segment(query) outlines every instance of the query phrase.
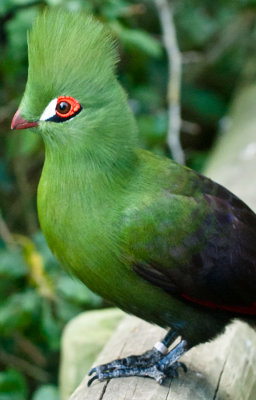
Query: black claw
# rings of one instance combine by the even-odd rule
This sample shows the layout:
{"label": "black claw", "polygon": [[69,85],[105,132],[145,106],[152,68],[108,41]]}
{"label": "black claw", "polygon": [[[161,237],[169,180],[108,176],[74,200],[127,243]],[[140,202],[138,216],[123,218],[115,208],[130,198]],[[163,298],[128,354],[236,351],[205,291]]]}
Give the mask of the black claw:
{"label": "black claw", "polygon": [[178,372],[177,370],[170,367],[170,368],[165,371],[165,373],[167,377],[172,379],[174,378],[178,378],[179,376]]}
{"label": "black claw", "polygon": [[182,362],[179,362],[179,366],[182,368],[185,373],[189,370],[188,369],[186,365]]}
{"label": "black claw", "polygon": [[173,375],[174,378],[178,378],[179,375],[177,370],[175,369],[172,371]]}
{"label": "black claw", "polygon": [[90,376],[94,373],[96,372],[96,368],[95,367],[91,369],[88,374]]}
{"label": "black claw", "polygon": [[92,377],[88,382],[87,386],[90,387],[93,381],[98,379],[98,375],[96,375]]}

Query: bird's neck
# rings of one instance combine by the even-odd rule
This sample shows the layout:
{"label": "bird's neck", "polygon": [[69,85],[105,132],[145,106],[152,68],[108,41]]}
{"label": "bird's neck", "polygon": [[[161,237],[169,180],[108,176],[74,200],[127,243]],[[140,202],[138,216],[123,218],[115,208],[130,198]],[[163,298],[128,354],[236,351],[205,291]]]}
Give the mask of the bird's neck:
{"label": "bird's neck", "polygon": [[44,187],[44,192],[52,196],[55,194],[56,198],[63,197],[68,201],[68,197],[73,195],[82,196],[84,201],[96,205],[98,201],[102,203],[106,197],[111,197],[124,190],[128,183],[136,168],[137,162],[137,155],[133,148],[127,146],[110,159],[104,158],[98,152],[94,157],[81,149],[78,153],[67,148],[64,155],[57,149],[50,149],[46,147],[45,161],[39,187]]}

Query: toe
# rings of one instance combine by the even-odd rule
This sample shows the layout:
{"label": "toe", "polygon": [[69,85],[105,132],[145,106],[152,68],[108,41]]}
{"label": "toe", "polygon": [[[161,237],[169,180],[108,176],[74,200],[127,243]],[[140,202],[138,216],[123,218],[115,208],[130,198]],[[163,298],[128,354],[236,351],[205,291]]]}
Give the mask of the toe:
{"label": "toe", "polygon": [[96,371],[96,367],[95,367],[91,369],[88,374],[90,376],[94,373],[96,373],[97,369]]}
{"label": "toe", "polygon": [[88,387],[90,387],[93,382],[94,381],[98,379],[98,375],[97,374],[95,375],[90,379],[89,380],[87,384]]}

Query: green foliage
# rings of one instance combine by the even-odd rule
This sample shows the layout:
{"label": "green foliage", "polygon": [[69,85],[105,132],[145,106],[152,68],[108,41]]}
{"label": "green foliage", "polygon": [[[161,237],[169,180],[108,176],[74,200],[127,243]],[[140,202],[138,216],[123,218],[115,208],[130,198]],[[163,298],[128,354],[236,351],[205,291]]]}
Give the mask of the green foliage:
{"label": "green foliage", "polygon": [[18,371],[11,369],[7,369],[6,371],[2,372],[0,372],[0,400],[23,400],[26,398],[28,391],[26,383],[23,377]]}
{"label": "green foliage", "polygon": [[[0,7],[0,174],[0,369],[0,400],[15,400],[31,398],[35,400],[57,400],[59,394],[56,390],[61,332],[67,321],[83,310],[101,307],[103,302],[79,282],[68,276],[60,267],[50,252],[38,226],[36,211],[36,189],[43,161],[44,151],[41,138],[28,132],[10,133],[10,123],[23,92],[27,74],[27,31],[31,26],[36,15],[46,5],[63,7],[75,12],[84,11],[92,13],[107,25],[117,41],[121,60],[118,70],[118,76],[129,95],[131,106],[137,117],[141,146],[160,154],[167,154],[166,135],[168,122],[166,97],[167,79],[167,58],[161,42],[161,31],[153,1],[108,0],[0,0]],[[247,80],[255,79],[254,46],[256,34],[256,0],[183,0],[175,2],[175,20],[179,44],[183,55],[182,116],[185,122],[182,126],[182,142],[186,152],[188,165],[200,171],[203,167],[220,122],[229,106],[233,94],[245,75]],[[14,356],[17,363],[13,366],[9,356]],[[23,361],[29,366],[25,369]]]}
{"label": "green foliage", "polygon": [[100,298],[88,289],[79,281],[75,279],[71,279],[67,276],[63,276],[58,280],[57,287],[57,292],[61,295],[68,301],[78,305],[84,304],[85,305],[98,307],[100,304]]}
{"label": "green foliage", "polygon": [[37,312],[36,312],[39,306],[39,300],[35,292],[30,289],[26,289],[23,293],[18,293],[8,297],[5,302],[4,306],[1,307],[0,312],[0,332],[2,337],[7,336],[14,332],[18,329],[23,331],[31,325],[34,317],[36,317]]}
{"label": "green foliage", "polygon": [[[5,248],[6,249],[0,249],[0,273],[1,279],[8,278],[13,279],[23,277],[26,275],[27,269],[26,265],[21,252],[20,249],[16,249],[16,248],[11,251],[10,251]],[[1,292],[0,295],[1,297]]]}
{"label": "green foliage", "polygon": [[117,21],[109,23],[109,28],[110,26],[112,32],[116,34],[124,47],[129,53],[129,51],[133,52],[135,48],[152,57],[160,57],[161,53],[161,48],[159,42],[145,32],[141,30],[137,29],[130,29],[125,27]]}
{"label": "green foliage", "polygon": [[226,105],[224,99],[217,93],[204,89],[189,86],[185,86],[183,92],[183,98],[184,106],[190,108],[191,112],[196,115],[200,115],[200,119],[207,121],[208,123],[212,121],[214,122],[219,120],[224,114],[226,110]]}
{"label": "green foliage", "polygon": [[[6,375],[0,376],[0,390],[2,378],[4,386],[10,381],[10,394],[2,399],[13,399],[26,398],[23,391],[23,397],[19,397],[14,389],[17,385],[15,381],[32,383],[37,377],[41,381],[40,373],[29,375],[27,369],[23,369],[23,361],[29,363],[31,370],[37,367],[37,357],[33,354],[39,354],[39,360],[43,358],[42,366],[43,374],[52,370],[53,357],[59,354],[61,331],[66,323],[80,312],[102,306],[102,300],[74,278],[67,276],[50,252],[42,233],[37,233],[32,240],[20,235],[12,236],[16,243],[7,248],[0,249],[0,361],[1,364],[1,350],[7,356],[5,361],[8,366],[8,356],[14,353],[19,361],[20,372],[16,371]],[[56,387],[50,386],[43,386],[34,394],[40,399],[49,394],[49,399],[57,399]],[[56,383],[57,379],[56,365],[51,375],[51,381]],[[26,346],[32,347],[32,351],[27,352],[22,349],[24,337],[26,340]]]}
{"label": "green foliage", "polygon": [[44,385],[40,387],[39,387],[32,397],[32,400],[59,400],[58,388],[53,385]]}

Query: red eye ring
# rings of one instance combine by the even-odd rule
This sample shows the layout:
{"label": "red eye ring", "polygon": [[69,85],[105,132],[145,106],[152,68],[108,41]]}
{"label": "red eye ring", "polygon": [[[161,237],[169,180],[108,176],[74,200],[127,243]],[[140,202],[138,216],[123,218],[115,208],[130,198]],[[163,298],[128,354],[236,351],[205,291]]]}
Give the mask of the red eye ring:
{"label": "red eye ring", "polygon": [[[70,96],[59,96],[57,100],[56,110],[55,110],[57,115],[62,118],[64,118],[66,119],[71,117],[79,111],[80,111],[81,107],[81,106],[77,100]],[[71,107],[68,108],[68,106],[64,112],[60,112],[60,108],[59,110],[57,109],[58,107],[61,103],[67,103],[67,105]]]}

